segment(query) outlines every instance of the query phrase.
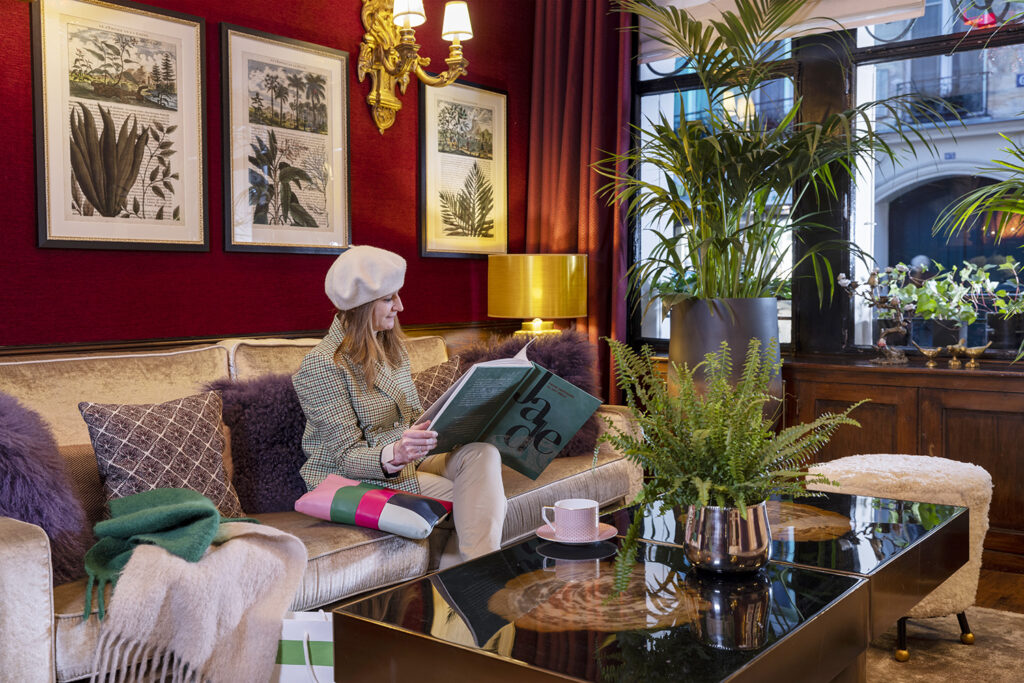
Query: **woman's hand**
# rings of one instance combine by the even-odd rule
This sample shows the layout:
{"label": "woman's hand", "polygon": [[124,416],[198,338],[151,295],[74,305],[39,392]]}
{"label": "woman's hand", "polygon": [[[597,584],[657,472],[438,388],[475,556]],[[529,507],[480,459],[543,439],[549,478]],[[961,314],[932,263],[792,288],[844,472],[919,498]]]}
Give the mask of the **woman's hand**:
{"label": "woman's hand", "polygon": [[394,444],[392,465],[403,465],[416,460],[428,454],[437,444],[437,432],[428,431],[429,421],[412,426],[404,431],[400,439]]}

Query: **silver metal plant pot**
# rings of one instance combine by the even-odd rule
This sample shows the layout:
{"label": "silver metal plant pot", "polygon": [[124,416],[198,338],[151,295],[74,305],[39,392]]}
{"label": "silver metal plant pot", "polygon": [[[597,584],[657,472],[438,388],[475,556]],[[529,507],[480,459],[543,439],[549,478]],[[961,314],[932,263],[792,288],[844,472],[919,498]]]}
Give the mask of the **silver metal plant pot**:
{"label": "silver metal plant pot", "polygon": [[742,517],[738,508],[689,505],[683,543],[685,555],[692,565],[702,570],[725,573],[755,572],[770,560],[771,540],[766,501],[753,506],[748,506],[746,520]]}

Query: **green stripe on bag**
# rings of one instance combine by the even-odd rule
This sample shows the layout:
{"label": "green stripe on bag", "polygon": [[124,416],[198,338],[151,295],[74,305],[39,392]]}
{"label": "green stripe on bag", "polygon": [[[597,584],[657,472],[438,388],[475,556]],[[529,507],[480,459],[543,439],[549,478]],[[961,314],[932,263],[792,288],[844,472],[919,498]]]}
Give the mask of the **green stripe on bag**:
{"label": "green stripe on bag", "polygon": [[[279,640],[278,650],[275,663],[279,665],[306,665],[305,641],[293,640]],[[333,666],[333,648],[331,642],[309,641],[310,656],[313,661],[309,662],[314,666]]]}
{"label": "green stripe on bag", "polygon": [[333,497],[330,510],[331,522],[355,525],[355,514],[361,499],[368,491],[377,489],[378,487],[368,485],[363,482],[356,486],[345,486],[338,489]]}

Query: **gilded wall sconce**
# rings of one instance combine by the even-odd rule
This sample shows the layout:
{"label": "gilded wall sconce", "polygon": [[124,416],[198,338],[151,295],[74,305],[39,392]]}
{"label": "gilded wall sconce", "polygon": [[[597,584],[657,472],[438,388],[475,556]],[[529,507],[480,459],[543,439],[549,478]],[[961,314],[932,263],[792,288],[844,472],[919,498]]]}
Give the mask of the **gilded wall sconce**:
{"label": "gilded wall sconce", "polygon": [[396,84],[404,95],[412,73],[426,85],[437,87],[449,85],[466,72],[468,61],[463,57],[461,41],[470,39],[473,35],[467,5],[463,0],[454,0],[446,3],[441,37],[451,42],[446,60],[447,70],[433,77],[424,70],[431,59],[419,56],[420,45],[415,42],[415,27],[424,23],[426,18],[422,0],[363,0],[361,16],[365,32],[360,47],[357,72],[360,83],[370,74],[371,88],[367,100],[381,134],[394,123],[396,115],[402,104],[395,92]]}

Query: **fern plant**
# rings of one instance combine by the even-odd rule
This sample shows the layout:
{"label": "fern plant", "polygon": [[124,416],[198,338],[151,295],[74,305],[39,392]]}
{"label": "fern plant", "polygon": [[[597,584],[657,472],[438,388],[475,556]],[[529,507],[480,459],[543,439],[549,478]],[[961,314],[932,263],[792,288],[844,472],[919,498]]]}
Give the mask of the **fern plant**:
{"label": "fern plant", "polygon": [[[807,483],[830,483],[820,475],[808,475],[803,467],[841,425],[860,426],[848,414],[861,403],[853,404],[841,414],[825,414],[810,422],[775,431],[773,418],[766,416],[766,404],[775,400],[767,391],[771,379],[779,370],[775,341],[762,351],[760,339],[751,339],[739,381],[731,382],[732,363],[727,342],[723,341],[717,352],[709,353],[698,367],[671,364],[672,383],[667,381],[655,367],[650,347],[644,346],[639,354],[621,342],[609,340],[620,387],[639,428],[636,432],[624,431],[609,421],[609,429],[600,437],[643,468],[646,482],[634,502],[641,506],[656,505],[664,508],[712,505],[737,508],[745,518],[748,506],[759,504],[772,495],[805,495]],[[643,517],[640,513],[634,517],[616,562],[616,588],[624,589],[635,560],[635,552]],[[702,368],[705,385],[703,392],[698,390],[697,373]]]}
{"label": "fern plant", "polygon": [[493,237],[494,222],[493,209],[493,186],[480,170],[478,163],[474,163],[466,178],[462,189],[458,192],[440,191],[439,196],[443,229],[447,236],[483,237],[488,238]]}

